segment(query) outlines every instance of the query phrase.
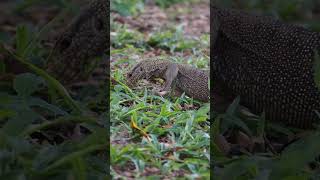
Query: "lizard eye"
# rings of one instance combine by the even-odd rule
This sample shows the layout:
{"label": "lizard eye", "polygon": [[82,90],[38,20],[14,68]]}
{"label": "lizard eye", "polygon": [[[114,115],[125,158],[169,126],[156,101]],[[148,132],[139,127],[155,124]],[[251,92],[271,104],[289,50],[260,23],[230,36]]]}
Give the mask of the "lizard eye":
{"label": "lizard eye", "polygon": [[141,72],[144,70],[140,67],[139,71],[140,69],[140,73]]}
{"label": "lizard eye", "polygon": [[130,73],[129,72],[128,77],[132,77],[132,74]]}

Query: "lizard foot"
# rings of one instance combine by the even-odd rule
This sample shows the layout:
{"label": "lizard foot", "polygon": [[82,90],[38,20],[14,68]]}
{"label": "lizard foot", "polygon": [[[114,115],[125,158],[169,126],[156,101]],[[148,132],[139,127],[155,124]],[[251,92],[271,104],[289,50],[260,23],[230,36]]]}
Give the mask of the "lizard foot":
{"label": "lizard foot", "polygon": [[159,96],[166,96],[164,95],[168,94],[169,91],[166,91],[153,89],[152,91],[154,95],[155,94]]}
{"label": "lizard foot", "polygon": [[156,93],[159,94],[157,95],[163,96],[167,94],[169,92],[167,91],[160,91]]}

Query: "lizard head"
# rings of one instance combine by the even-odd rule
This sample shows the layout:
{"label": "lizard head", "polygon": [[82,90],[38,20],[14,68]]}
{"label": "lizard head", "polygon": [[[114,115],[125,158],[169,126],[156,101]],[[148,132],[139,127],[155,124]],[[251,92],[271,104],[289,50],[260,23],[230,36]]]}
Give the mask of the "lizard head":
{"label": "lizard head", "polygon": [[61,33],[55,45],[53,52],[53,58],[49,60],[47,65],[48,71],[54,75],[60,80],[69,82],[85,78],[95,67],[91,67],[97,64],[94,58],[101,56],[108,47],[108,35],[109,23],[107,20],[109,15],[108,10],[108,2],[105,0],[94,0],[87,8],[83,10],[79,16],[75,18],[71,24]]}
{"label": "lizard head", "polygon": [[163,74],[167,68],[168,63],[169,62],[158,58],[150,58],[152,59],[147,59],[140,62],[133,67],[127,74],[127,84],[131,87],[135,86],[139,80],[144,79],[148,80],[151,78],[155,77],[155,78],[164,76],[163,75]]}
{"label": "lizard head", "polygon": [[142,61],[140,62],[133,67],[127,74],[127,85],[128,83],[129,87],[132,87],[136,85],[138,81],[142,79],[146,79],[147,77],[147,69],[145,67],[145,63],[148,63],[144,61]]}

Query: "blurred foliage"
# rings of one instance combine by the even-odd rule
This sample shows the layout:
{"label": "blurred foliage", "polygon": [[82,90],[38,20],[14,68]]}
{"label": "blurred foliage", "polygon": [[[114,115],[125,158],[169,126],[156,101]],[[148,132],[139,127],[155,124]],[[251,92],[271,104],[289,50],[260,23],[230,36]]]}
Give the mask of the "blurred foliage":
{"label": "blurred foliage", "polygon": [[180,3],[198,2],[202,0],[112,0],[111,3],[111,10],[116,12],[123,16],[134,16],[143,11],[146,4],[149,3],[154,3],[158,6],[162,8],[167,8],[175,4]]}
{"label": "blurred foliage", "polygon": [[143,34],[135,30],[129,29],[128,28],[126,25],[121,25],[123,24],[115,23],[112,19],[111,22],[111,34],[110,32],[111,45],[116,48],[121,48],[126,46],[127,45],[133,45],[138,48],[147,48],[148,46],[147,42],[144,39]]}
{"label": "blurred foliage", "polygon": [[166,28],[166,30],[159,30],[146,35],[134,29],[130,29],[125,25],[120,24],[115,22],[111,19],[111,31],[110,35],[111,41],[111,45],[115,48],[123,48],[129,45],[133,45],[134,47],[149,50],[152,48],[158,48],[168,50],[173,53],[173,52],[186,51],[188,50],[193,51],[202,47],[209,47],[209,36],[205,34],[198,39],[189,38],[184,36],[182,27],[180,26],[170,28]]}
{"label": "blurred foliage", "polygon": [[156,5],[157,5],[163,8],[167,8],[175,4],[180,3],[193,2],[197,2],[200,0],[154,0]]}
{"label": "blurred foliage", "polygon": [[149,36],[148,43],[151,46],[157,47],[170,50],[170,52],[177,51],[183,51],[183,50],[195,48],[197,46],[198,42],[190,39],[185,38],[183,35],[183,31],[181,27],[177,27],[176,29],[158,32],[154,33]]}
{"label": "blurred foliage", "polygon": [[[49,24],[41,28],[25,23],[16,25],[15,35],[2,33],[0,48],[1,57],[12,64],[20,64],[27,72],[14,75],[1,59],[0,63],[0,179],[104,179],[108,170],[106,152],[108,146],[107,137],[107,113],[103,108],[107,104],[100,104],[106,101],[104,96],[96,96],[95,94],[103,95],[107,88],[90,88],[90,92],[84,87],[80,88],[76,94],[72,93],[56,80],[42,69],[51,50],[45,47],[40,40],[48,32]],[[39,1],[16,1],[14,8],[14,13],[20,13],[28,8],[38,5],[49,5]],[[68,8],[66,1],[45,1],[62,8]],[[14,51],[7,47],[15,47]],[[91,114],[99,114],[94,116]]]}
{"label": "blurred foliage", "polygon": [[135,15],[140,12],[143,11],[144,7],[144,1],[142,0],[112,0],[111,3],[111,11],[114,11],[118,13],[123,16]]}

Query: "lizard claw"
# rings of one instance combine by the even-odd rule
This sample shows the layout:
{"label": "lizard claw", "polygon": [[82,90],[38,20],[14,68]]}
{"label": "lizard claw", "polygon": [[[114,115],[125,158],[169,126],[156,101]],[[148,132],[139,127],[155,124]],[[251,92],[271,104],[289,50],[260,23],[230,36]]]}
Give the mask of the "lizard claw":
{"label": "lizard claw", "polygon": [[169,92],[167,91],[161,91],[157,92],[159,94],[157,95],[163,96],[167,94]]}
{"label": "lizard claw", "polygon": [[152,92],[157,95],[159,96],[163,96],[167,94],[168,92],[169,91],[165,91],[159,90],[161,91],[153,89]]}

